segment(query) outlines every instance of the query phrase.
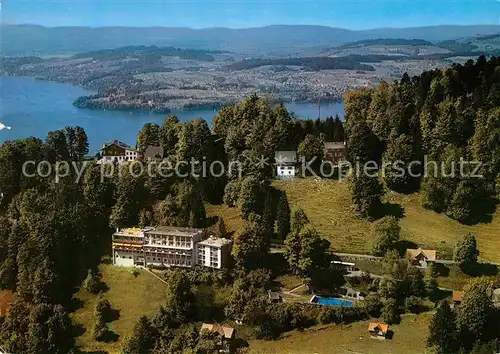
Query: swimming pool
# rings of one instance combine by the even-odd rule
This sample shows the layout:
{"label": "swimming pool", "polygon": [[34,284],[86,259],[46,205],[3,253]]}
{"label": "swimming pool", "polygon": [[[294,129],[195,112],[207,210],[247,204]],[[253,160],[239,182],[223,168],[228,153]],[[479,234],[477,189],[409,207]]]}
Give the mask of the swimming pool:
{"label": "swimming pool", "polygon": [[345,307],[351,307],[353,306],[353,302],[337,298],[325,298],[317,296],[314,296],[311,300],[312,303],[316,303],[322,305],[332,306]]}

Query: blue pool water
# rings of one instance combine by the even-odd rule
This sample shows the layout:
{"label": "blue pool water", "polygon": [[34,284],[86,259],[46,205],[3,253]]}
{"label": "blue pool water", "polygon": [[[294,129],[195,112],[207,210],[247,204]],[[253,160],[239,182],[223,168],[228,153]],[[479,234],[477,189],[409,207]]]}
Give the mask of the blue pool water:
{"label": "blue pool water", "polygon": [[351,307],[353,306],[353,302],[341,299],[335,298],[317,298],[317,302],[316,303],[323,305],[333,306],[346,307]]}

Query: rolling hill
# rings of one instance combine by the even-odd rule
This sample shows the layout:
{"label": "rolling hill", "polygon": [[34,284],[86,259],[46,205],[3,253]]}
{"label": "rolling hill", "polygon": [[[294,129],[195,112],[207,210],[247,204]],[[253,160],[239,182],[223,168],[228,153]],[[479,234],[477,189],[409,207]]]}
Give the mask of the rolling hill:
{"label": "rolling hill", "polygon": [[441,41],[480,35],[485,36],[500,33],[500,26],[492,25],[470,26],[438,26],[407,28],[385,28],[357,31],[321,26],[297,25],[277,25],[264,27],[240,29],[217,28],[199,29],[164,27],[137,28],[131,27],[103,27],[99,28],[83,27],[55,27],[51,28],[35,25],[2,25],[0,36],[3,54],[7,56],[28,55],[61,55],[127,46],[146,45],[169,46],[185,48],[225,50],[255,54],[272,53],[309,48],[329,47],[343,43],[363,40],[383,38],[420,39],[430,41]]}

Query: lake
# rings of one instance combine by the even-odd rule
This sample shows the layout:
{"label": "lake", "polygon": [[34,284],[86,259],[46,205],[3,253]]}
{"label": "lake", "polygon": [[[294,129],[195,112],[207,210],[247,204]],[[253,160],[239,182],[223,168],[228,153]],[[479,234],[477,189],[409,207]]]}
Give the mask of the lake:
{"label": "lake", "polygon": [[[93,154],[99,149],[103,142],[117,139],[134,146],[137,133],[145,123],[154,122],[161,124],[165,115],[143,111],[104,110],[80,109],[73,106],[72,102],[79,96],[92,94],[92,92],[70,84],[38,81],[32,78],[20,77],[0,77],[0,122],[13,129],[0,131],[0,144],[5,141],[33,136],[44,139],[49,131],[78,125],[85,129],[89,138],[90,152]],[[185,121],[195,118],[201,117],[210,122],[217,112],[210,109],[187,109],[171,111],[181,121]],[[301,118],[316,118],[318,114],[317,105],[304,103],[286,103],[287,108]],[[321,104],[321,117],[338,115],[343,118],[344,108],[342,103]]]}

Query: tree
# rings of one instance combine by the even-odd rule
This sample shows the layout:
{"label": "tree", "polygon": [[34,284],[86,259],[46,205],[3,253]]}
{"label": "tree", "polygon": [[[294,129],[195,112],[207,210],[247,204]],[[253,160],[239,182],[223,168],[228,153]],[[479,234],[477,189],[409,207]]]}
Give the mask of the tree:
{"label": "tree", "polygon": [[388,275],[393,277],[396,279],[402,279],[404,276],[407,269],[407,262],[402,260],[401,259],[398,252],[395,250],[390,250],[386,252],[382,261],[382,267],[384,275]]}
{"label": "tree", "polygon": [[298,209],[294,211],[292,221],[292,232],[296,232],[297,233],[301,231],[308,223],[309,225],[309,220],[307,216],[302,208],[298,208]]}
{"label": "tree", "polygon": [[240,209],[242,216],[245,220],[248,220],[249,214],[258,212],[261,201],[260,181],[256,177],[252,176],[248,176],[243,179],[241,183],[240,190],[238,198],[238,205]]}
{"label": "tree", "polygon": [[420,311],[422,305],[422,301],[419,297],[411,295],[411,296],[405,299],[405,308],[407,312],[416,313],[417,315]]}
{"label": "tree", "polygon": [[362,301],[357,302],[355,306],[359,306],[363,309],[364,309],[367,314],[372,317],[378,317],[381,315],[381,311],[383,306],[383,304],[378,294],[370,294]]}
{"label": "tree", "polygon": [[[304,139],[299,145],[297,149],[297,154],[302,164],[302,161],[306,161],[303,165],[306,165],[312,162],[310,165],[313,171],[318,173],[321,162],[323,157],[324,145],[324,140],[323,136],[319,136],[308,134]],[[308,171],[302,171],[303,175]]]}
{"label": "tree", "polygon": [[159,125],[154,123],[146,123],[141,129],[138,134],[137,139],[137,149],[143,153],[150,146],[157,146],[161,144],[161,129]]}
{"label": "tree", "polygon": [[324,286],[326,282],[322,275],[328,274],[331,288],[334,288],[338,284],[332,269],[330,273],[330,258],[327,252],[330,246],[329,241],[322,239],[314,228],[310,227],[305,227],[297,231],[292,232],[285,241],[285,251],[284,256],[288,263],[290,268],[293,272],[310,281],[312,286],[318,287]]}
{"label": "tree", "polygon": [[63,130],[56,130],[48,133],[45,143],[45,147],[47,159],[51,162],[62,161],[69,161],[70,153],[68,149],[67,141],[66,136]]}
{"label": "tree", "polygon": [[388,323],[388,324],[392,324],[400,320],[399,319],[399,318],[397,302],[394,298],[389,298],[384,300],[384,304],[382,308],[381,315],[382,320]]}
{"label": "tree", "polygon": [[191,285],[184,271],[176,270],[170,275],[168,281],[168,288],[166,302],[166,308],[168,308],[172,315],[172,317],[176,322],[180,324],[194,320],[196,316],[196,299],[194,294],[191,289]]}
{"label": "tree", "polygon": [[427,340],[427,346],[434,347],[438,354],[449,354],[458,352],[458,340],[455,314],[446,300],[441,300],[438,304],[434,315],[429,326],[429,336]]}
{"label": "tree", "polygon": [[87,276],[84,281],[83,284],[84,289],[93,294],[97,294],[105,289],[105,285],[102,281],[101,276],[100,274],[90,269],[89,268],[87,275]]}
{"label": "tree", "polygon": [[167,116],[163,122],[161,136],[162,134],[162,143],[164,148],[164,152],[165,156],[170,156],[175,154],[175,147],[179,140],[178,135],[181,128],[181,124],[176,116]]}
{"label": "tree", "polygon": [[155,344],[155,331],[153,327],[147,317],[141,316],[138,321],[135,325],[132,332],[131,336],[127,340],[124,346],[123,350],[125,354],[146,354],[150,353],[153,348]]}
{"label": "tree", "polygon": [[221,238],[226,238],[228,235],[228,233],[226,225],[224,220],[222,216],[219,217],[218,228],[218,236]]}
{"label": "tree", "polygon": [[290,217],[291,213],[286,192],[282,192],[277,207],[276,217],[277,219],[277,234],[279,240],[285,240],[290,231]]}
{"label": "tree", "polygon": [[381,198],[383,195],[383,187],[379,180],[378,176],[369,176],[363,172],[358,176],[354,172],[349,179],[349,188],[356,213],[361,217],[371,220],[376,218],[379,214],[382,206]]}
{"label": "tree", "polygon": [[400,233],[401,229],[396,218],[392,216],[386,216],[380,220],[375,223],[373,231],[375,243],[374,245],[373,252],[375,255],[380,256],[384,255],[387,251],[394,248],[396,243],[400,240]]}
{"label": "tree", "polygon": [[455,262],[459,263],[462,269],[467,269],[477,264],[477,259],[479,252],[474,234],[471,233],[467,233],[458,240],[455,246],[454,254],[453,258]]}
{"label": "tree", "polygon": [[200,333],[200,337],[196,346],[195,351],[196,353],[205,354],[214,354],[218,353],[222,349],[220,344],[221,342],[220,334],[210,331],[204,330]]}
{"label": "tree", "polygon": [[385,277],[380,280],[379,289],[379,293],[383,298],[387,299],[389,298],[396,299],[398,295],[398,289],[397,282],[392,279],[386,278]]}
{"label": "tree", "polygon": [[269,250],[269,239],[264,235],[260,226],[260,218],[252,216],[250,216],[250,220],[246,222],[244,229],[237,237],[235,241],[233,253],[237,264],[246,269],[256,269],[262,267]]}
{"label": "tree", "polygon": [[83,160],[84,156],[88,154],[89,150],[89,146],[88,139],[87,135],[84,129],[78,126],[76,127],[75,128],[75,144],[73,150],[74,151],[76,160],[79,161]]}
{"label": "tree", "polygon": [[384,154],[384,163],[389,163],[389,168],[384,170],[384,180],[388,188],[395,191],[402,192],[410,191],[416,185],[415,180],[411,177],[410,173],[414,174],[420,171],[409,170],[410,164],[414,159],[412,141],[410,137],[405,134],[399,135],[395,129],[394,129],[389,138],[387,145],[387,150]]}
{"label": "tree", "polygon": [[144,181],[142,177],[138,177],[133,173],[140,173],[135,168],[136,166],[123,165],[121,168],[120,178],[117,182],[116,195],[116,203],[113,207],[110,219],[111,226],[116,227],[134,226],[138,225],[140,212],[142,205],[147,198],[146,191],[144,185]]}
{"label": "tree", "polygon": [[484,342],[493,339],[497,335],[495,326],[494,311],[492,300],[493,282],[489,279],[484,277],[471,279],[468,284],[463,289],[464,293],[457,314],[457,321],[460,332],[460,336],[465,347],[469,348],[478,340]]}
{"label": "tree", "polygon": [[262,225],[263,233],[271,240],[274,235],[275,224],[275,220],[273,212],[273,206],[271,194],[268,190],[264,203],[264,207],[262,215]]}

